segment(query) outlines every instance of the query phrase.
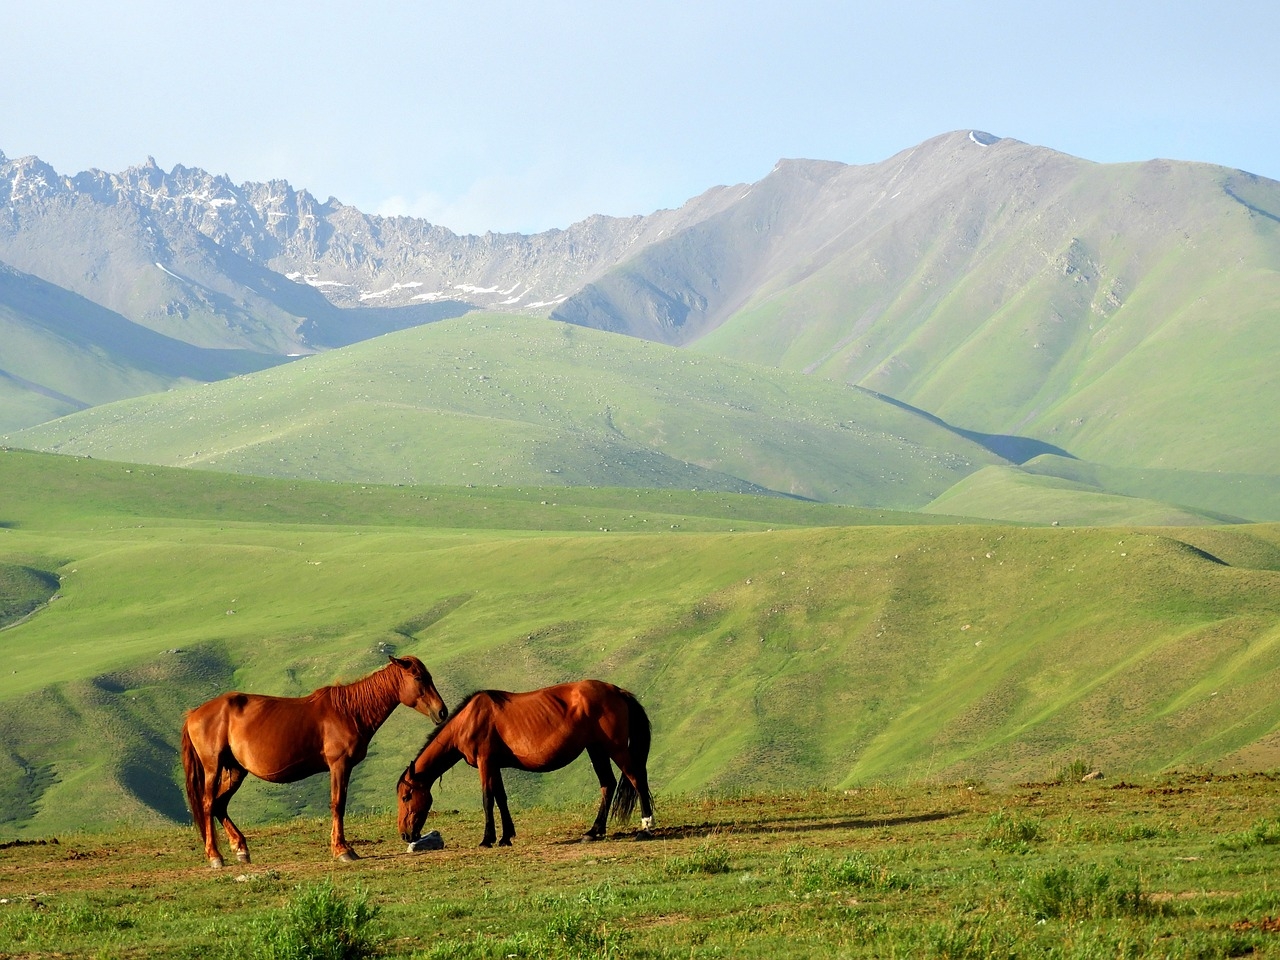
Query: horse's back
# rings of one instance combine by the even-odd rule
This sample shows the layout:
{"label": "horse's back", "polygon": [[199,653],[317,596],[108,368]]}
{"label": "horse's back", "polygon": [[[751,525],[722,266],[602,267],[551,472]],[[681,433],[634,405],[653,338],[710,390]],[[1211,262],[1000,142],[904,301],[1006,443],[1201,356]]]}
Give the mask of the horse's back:
{"label": "horse's back", "polygon": [[562,696],[585,715],[597,718],[603,718],[629,715],[630,705],[635,699],[629,692],[608,681],[589,679],[563,684],[551,689],[563,690]]}
{"label": "horse's back", "polygon": [[629,694],[613,684],[593,678],[554,685],[514,696],[505,704],[495,706],[502,717],[502,732],[509,745],[517,747],[517,754],[539,755],[544,768],[564,765],[592,745],[608,746],[611,751],[628,742],[630,722]]}
{"label": "horse's back", "polygon": [[185,726],[196,748],[214,755],[229,753],[237,763],[259,778],[279,782],[290,782],[326,769],[320,732],[324,725],[323,706],[315,702],[315,694],[301,699],[230,691],[211,699],[188,713]]}

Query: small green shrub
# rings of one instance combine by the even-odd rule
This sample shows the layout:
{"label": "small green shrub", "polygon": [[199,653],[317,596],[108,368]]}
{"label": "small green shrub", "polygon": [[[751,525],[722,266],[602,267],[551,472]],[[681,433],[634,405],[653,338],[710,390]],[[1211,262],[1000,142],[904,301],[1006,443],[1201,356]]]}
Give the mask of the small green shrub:
{"label": "small green shrub", "polygon": [[928,956],[950,960],[986,960],[997,957],[1015,957],[1019,955],[1019,948],[1023,946],[1018,929],[1008,924],[1002,924],[986,916],[972,917],[957,917],[949,921],[936,922],[930,925],[925,935],[925,947]]}
{"label": "small green shrub", "polygon": [[1096,866],[1055,868],[1037,873],[1024,879],[1018,890],[1019,899],[1026,910],[1037,920],[1058,919],[1076,920],[1108,917],[1141,915],[1150,911],[1152,901],[1142,890],[1137,878],[1115,879],[1108,870]]}
{"label": "small green shrub", "polygon": [[1030,845],[1042,838],[1041,824],[1040,820],[1005,811],[996,811],[988,819],[980,839],[982,845],[1002,852],[1013,853],[1025,853],[1030,849]]}
{"label": "small green shrub", "polygon": [[599,919],[574,911],[565,911],[552,917],[545,927],[545,940],[552,946],[551,954],[556,956],[563,955],[571,957],[594,957],[611,955],[610,949],[613,945],[605,927]]}
{"label": "small green shrub", "polygon": [[1176,839],[1179,835],[1179,829],[1171,824],[1160,826],[1144,823],[1117,824],[1108,819],[1077,824],[1064,833],[1076,842],[1103,843],[1128,843],[1145,840],[1158,839]]}
{"label": "small green shrub", "polygon": [[833,886],[852,887],[863,890],[881,893],[909,889],[910,881],[864,854],[854,854],[832,863],[825,873],[830,879]]}
{"label": "small green shrub", "polygon": [[355,960],[372,955],[379,939],[369,928],[379,911],[361,891],[349,899],[336,890],[331,881],[298,888],[297,893],[280,911],[255,923],[250,937],[251,955],[264,960]]}
{"label": "small green shrub", "polygon": [[1280,843],[1280,819],[1274,820],[1261,820],[1254,823],[1249,829],[1238,833],[1228,834],[1218,840],[1218,846],[1224,849],[1235,851],[1242,851]]}
{"label": "small green shrub", "polygon": [[1057,771],[1051,782],[1058,783],[1078,783],[1094,769],[1092,764],[1078,757]]}

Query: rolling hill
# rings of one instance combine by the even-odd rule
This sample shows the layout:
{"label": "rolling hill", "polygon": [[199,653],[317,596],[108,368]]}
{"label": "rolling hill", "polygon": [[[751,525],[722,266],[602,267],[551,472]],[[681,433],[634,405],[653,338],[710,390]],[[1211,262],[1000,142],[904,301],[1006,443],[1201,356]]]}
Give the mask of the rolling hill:
{"label": "rolling hill", "polygon": [[113,459],[298,478],[416,484],[620,486],[780,493],[825,501],[901,509],[923,506],[979,466],[1003,461],[976,443],[875,396],[827,380],[679,351],[671,347],[549,321],[494,314],[478,314],[393,334],[241,378],[101,406],[5,436],[5,441],[24,447]]}
{"label": "rolling hill", "polygon": [[[607,677],[635,690],[654,719],[652,773],[661,806],[663,794],[975,778],[993,783],[1044,778],[1074,760],[1084,759],[1115,776],[1184,765],[1273,769],[1280,757],[1280,530],[1276,525],[1149,529],[933,524],[862,525],[867,513],[782,499],[686,492],[400,488],[269,479],[0,451],[0,590],[27,601],[28,616],[0,632],[0,836],[33,837],[127,820],[136,824],[184,819],[175,750],[183,710],[226,688],[290,694],[370,672],[393,650],[423,656],[450,704],[475,687],[521,689],[585,674]],[[383,729],[353,781],[353,809],[386,809],[396,774],[425,737],[426,721],[401,710]],[[235,801],[245,822],[298,814],[324,816],[328,792],[322,776],[292,787],[248,784]],[[591,803],[595,785],[583,761],[555,775],[511,777],[508,785],[518,805],[554,799]],[[466,770],[441,784],[441,806],[475,806],[475,779]]]}

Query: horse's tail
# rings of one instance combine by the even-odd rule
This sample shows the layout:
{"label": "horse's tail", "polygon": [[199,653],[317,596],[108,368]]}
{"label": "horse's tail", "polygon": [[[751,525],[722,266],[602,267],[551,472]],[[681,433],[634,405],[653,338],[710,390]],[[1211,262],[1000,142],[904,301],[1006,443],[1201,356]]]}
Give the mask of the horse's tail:
{"label": "horse's tail", "polygon": [[[634,695],[626,691],[621,692],[627,704],[629,719],[629,747],[631,771],[638,779],[643,796],[645,811],[652,808],[652,798],[648,787],[647,772],[647,761],[651,743],[651,726],[647,713]],[[624,823],[629,821],[641,796],[624,771],[615,794],[610,817],[616,822]]]}
{"label": "horse's tail", "polygon": [[201,813],[203,802],[205,778],[204,766],[199,757],[190,735],[188,724],[184,722],[181,737],[181,753],[185,774],[186,795],[196,829],[202,842],[206,841],[205,828],[205,820]]}

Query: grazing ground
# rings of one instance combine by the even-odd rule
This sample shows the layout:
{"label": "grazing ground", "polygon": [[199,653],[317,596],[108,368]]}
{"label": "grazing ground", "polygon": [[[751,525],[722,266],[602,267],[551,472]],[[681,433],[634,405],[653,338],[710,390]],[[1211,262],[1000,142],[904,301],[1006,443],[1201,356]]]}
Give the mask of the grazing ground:
{"label": "grazing ground", "polygon": [[281,942],[296,931],[304,944],[338,928],[351,933],[338,956],[443,958],[582,957],[1280,957],[1280,773],[1222,776],[1195,770],[1139,779],[1075,782],[1088,765],[1077,761],[1045,782],[995,790],[978,782],[731,796],[659,796],[657,837],[641,843],[626,829],[597,844],[576,840],[590,818],[590,798],[572,807],[514,809],[519,834],[512,849],[479,850],[480,818],[475,811],[442,811],[428,822],[446,839],[444,851],[406,855],[389,810],[348,820],[362,860],[344,866],[329,860],[326,821],[307,817],[249,828],[254,863],[211,871],[189,828],[135,829],[17,841],[0,850],[0,957],[285,957]]}

